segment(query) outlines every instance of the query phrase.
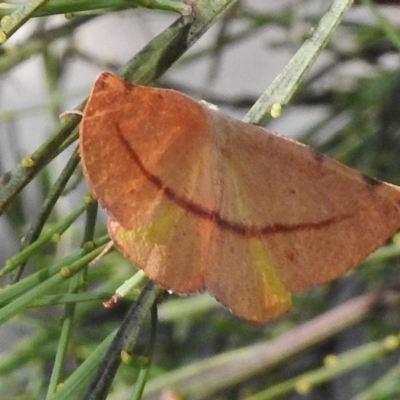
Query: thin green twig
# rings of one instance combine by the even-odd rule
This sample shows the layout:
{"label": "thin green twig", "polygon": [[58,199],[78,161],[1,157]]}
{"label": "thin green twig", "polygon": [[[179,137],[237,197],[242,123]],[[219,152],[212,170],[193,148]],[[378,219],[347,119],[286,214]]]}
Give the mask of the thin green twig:
{"label": "thin green twig", "polygon": [[[21,243],[21,251],[34,242],[39,236],[46,222],[58,199],[76,168],[79,162],[79,156],[76,148],[70,159],[53,186],[50,192],[49,192],[37,217],[32,223],[28,229]],[[24,269],[25,262],[21,264],[14,280],[14,281],[18,281]]]}
{"label": "thin green twig", "polygon": [[9,179],[5,185],[0,187],[0,215],[6,210],[14,196],[20,192],[41,170],[45,166],[59,154],[60,150],[59,146],[63,143],[77,125],[80,119],[80,116],[74,114],[68,117],[68,121],[52,136],[35,151],[31,156],[27,157],[9,173]]}
{"label": "thin green twig", "polygon": [[98,366],[107,350],[110,346],[117,332],[113,332],[105,338],[74,372],[74,373],[69,376],[67,380],[62,383],[56,393],[55,393],[47,400],[68,400],[76,398],[76,395],[91,376]]}
{"label": "thin green twig", "polygon": [[271,116],[278,116],[281,107],[286,106],[301,83],[304,76],[311,67],[317,57],[325,47],[329,39],[339,24],[345,12],[352,4],[354,0],[334,0],[330,8],[321,19],[317,27],[310,37],[304,43],[277,77],[257,101],[249,111],[243,120],[246,122],[261,124],[269,117],[275,108],[277,109],[276,114]]}
{"label": "thin green twig", "polygon": [[148,85],[152,84],[171,67],[171,65],[195,43],[227,10],[237,0],[196,0],[196,16],[194,20],[192,17],[181,18],[164,31],[154,39],[139,53],[133,58],[118,72],[126,79],[139,84]]}
{"label": "thin green twig", "polygon": [[[29,291],[21,294],[11,302],[8,302],[0,311],[0,324],[1,324],[8,320],[16,314],[27,307],[31,302],[58,284],[74,276],[77,272],[86,267],[89,262],[101,252],[103,248],[101,247],[79,257],[76,261],[66,265],[57,265],[58,268],[52,268],[53,275],[50,275],[50,271],[42,270],[35,274],[30,275],[27,279],[31,278],[32,279],[36,278],[36,280]],[[24,281],[19,281],[10,288],[14,288]]]}
{"label": "thin green twig", "polygon": [[[174,12],[187,15],[192,12],[191,6],[180,1],[172,0],[88,0],[48,0],[48,4],[34,11],[30,17],[40,17],[59,14],[71,14],[106,13],[128,9],[136,7],[142,7]],[[0,8],[0,18],[11,14],[20,10],[22,6],[4,2]]]}
{"label": "thin green twig", "polygon": [[47,3],[50,0],[32,0],[27,2],[23,5],[14,10],[10,15],[1,18],[0,25],[0,46],[13,35],[26,21],[30,19],[33,14]]}
{"label": "thin green twig", "polygon": [[367,389],[353,397],[353,400],[384,400],[397,399],[400,395],[400,389],[399,385],[400,377],[400,364],[399,362],[382,376],[372,383]]}
{"label": "thin green twig", "polygon": [[43,233],[40,237],[22,250],[6,261],[6,265],[0,272],[0,277],[1,277],[9,273],[24,263],[41,248],[51,242],[58,239],[87,208],[93,200],[91,197],[87,196],[84,204],[78,208],[47,232]]}
{"label": "thin green twig", "polygon": [[145,362],[142,365],[137,380],[133,397],[133,400],[141,400],[151,367],[156,338],[158,317],[157,304],[153,303],[151,310],[151,324],[150,335],[148,341],[148,346],[144,355]]}
{"label": "thin green twig", "polygon": [[142,291],[138,299],[129,310],[122,323],[113,341],[112,345],[105,356],[83,398],[85,400],[104,400],[107,396],[111,384],[114,378],[116,372],[121,362],[121,351],[131,353],[133,348],[136,343],[139,332],[145,318],[148,312],[154,303],[161,289],[149,281]]}
{"label": "thin green twig", "polygon": [[[76,303],[69,303],[65,305],[63,321],[55,359],[47,393],[46,399],[50,398],[52,394],[56,392],[57,385],[60,383],[65,364],[67,351],[71,336],[76,308]],[[93,242],[95,224],[98,206],[97,202],[92,202],[89,206],[87,210],[85,227],[81,247],[83,248],[87,242]],[[74,294],[80,291],[82,287],[81,283],[83,275],[86,275],[87,268],[83,269],[71,279],[69,287],[68,294]]]}
{"label": "thin green twig", "polygon": [[282,382],[254,395],[247,397],[247,400],[274,400],[290,393],[296,391],[300,394],[307,394],[315,387],[347,372],[367,364],[376,362],[388,353],[397,350],[399,346],[399,337],[393,335],[382,340],[366,344],[354,350],[352,350],[338,356],[331,357],[332,361],[325,366],[297,377]]}

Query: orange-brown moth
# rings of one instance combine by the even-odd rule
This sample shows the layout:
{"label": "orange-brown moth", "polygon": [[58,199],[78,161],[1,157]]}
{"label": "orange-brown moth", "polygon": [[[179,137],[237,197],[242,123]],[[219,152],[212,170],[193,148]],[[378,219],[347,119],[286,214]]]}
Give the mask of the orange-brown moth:
{"label": "orange-brown moth", "polygon": [[96,198],[109,214],[108,231],[117,248],[149,277],[164,288],[179,294],[208,291],[239,317],[258,323],[264,323],[287,312],[291,304],[291,294],[331,281],[359,264],[393,234],[400,225],[400,188],[368,177],[321,154],[309,147],[263,128],[238,121],[174,91],[132,85],[109,73],[103,73],[97,78],[85,109],[80,131],[80,151],[85,175]]}

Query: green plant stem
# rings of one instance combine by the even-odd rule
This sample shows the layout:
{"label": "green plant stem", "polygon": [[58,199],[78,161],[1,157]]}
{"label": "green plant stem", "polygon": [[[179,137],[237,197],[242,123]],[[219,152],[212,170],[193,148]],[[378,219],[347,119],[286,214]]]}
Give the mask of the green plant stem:
{"label": "green plant stem", "polygon": [[54,228],[43,234],[34,242],[6,261],[6,266],[0,272],[0,277],[5,275],[13,270],[25,262],[42,247],[53,241],[55,237],[61,236],[82,213],[86,210],[90,203],[86,203],[76,210],[54,227]]}
{"label": "green plant stem", "polygon": [[[135,7],[144,7],[148,8],[175,12],[183,14],[187,14],[191,12],[191,7],[181,1],[167,0],[88,0],[48,0],[48,4],[36,10],[32,13],[31,17],[40,17],[58,14],[68,14],[96,12],[106,13],[107,12],[123,10],[129,9]],[[2,3],[2,8],[0,8],[0,18],[6,15],[9,15],[19,10],[22,7],[11,3]]]}
{"label": "green plant stem", "polygon": [[[65,305],[63,322],[52,372],[48,388],[46,399],[50,398],[52,394],[56,392],[56,389],[61,379],[68,347],[71,335],[76,307],[76,303],[69,303]],[[93,241],[93,239],[98,207],[96,202],[92,202],[87,210],[85,228],[81,247],[84,248],[85,244]],[[76,294],[80,289],[83,275],[86,274],[87,268],[86,268],[73,277],[70,282],[68,294]]]}
{"label": "green plant stem", "polygon": [[[288,380],[273,386],[266,390],[246,398],[246,400],[273,400],[292,392],[297,391],[301,393],[307,393],[317,386],[327,382],[344,373],[365,365],[379,360],[389,352],[396,350],[399,346],[392,348],[388,347],[386,338],[383,340],[367,344],[355,350],[349,351],[338,356],[336,361],[333,365],[329,365]],[[400,339],[397,336],[397,341]]]}
{"label": "green plant stem", "polygon": [[107,353],[104,357],[102,362],[98,369],[97,373],[93,379],[82,400],[105,400],[118,368],[121,362],[121,351],[131,353],[136,342],[141,327],[148,312],[151,308],[161,290],[158,286],[149,281],[142,291],[137,301],[132,306],[125,317]]}
{"label": "green plant stem", "polygon": [[68,117],[68,121],[52,136],[44,143],[29,157],[24,160],[11,171],[9,179],[0,189],[0,217],[7,208],[14,196],[20,192],[41,170],[45,166],[59,154],[59,147],[66,139],[77,125],[80,119],[80,116],[73,114]]}
{"label": "green plant stem", "polygon": [[[77,166],[79,162],[79,156],[76,148],[66,166],[53,186],[46,198],[37,217],[28,229],[27,232],[22,240],[21,247],[21,251],[34,242],[39,236],[56,202],[64,190],[66,185]],[[26,261],[21,264],[14,282],[18,280],[22,274]],[[60,234],[62,233],[58,232],[56,233]]]}
{"label": "green plant stem", "polygon": [[[262,23],[258,23],[255,21],[249,26],[244,27],[242,31],[232,33],[222,39],[221,45],[225,46],[225,51],[227,46],[231,44],[238,45],[243,41],[254,35],[265,27],[264,24],[270,24],[274,23],[287,29],[290,23],[290,19],[285,16],[275,15],[268,14],[268,15]],[[186,66],[197,61],[210,54],[212,50],[207,47],[203,48],[205,49],[195,50],[189,54],[185,54],[175,65],[175,68],[178,68],[182,66]]]}
{"label": "green plant stem", "polygon": [[261,373],[265,373],[283,363],[292,357],[328,339],[365,319],[370,314],[380,300],[380,296],[385,294],[378,292],[363,296],[349,301],[324,314],[317,317],[287,332],[272,340],[259,343],[242,349],[238,349],[204,360],[188,364],[181,368],[161,375],[148,382],[145,389],[145,395],[158,397],[164,388],[172,386],[177,389],[182,396],[195,396],[203,398],[211,398],[217,392],[247,380]]}
{"label": "green plant stem", "polygon": [[107,350],[110,346],[117,332],[112,332],[95,348],[85,360],[63,384],[59,387],[57,392],[52,395],[48,400],[70,400],[76,398],[76,394],[87,381],[99,365],[100,362]]}
{"label": "green plant stem", "polygon": [[28,229],[22,241],[22,245],[21,250],[26,247],[38,238],[43,227],[53,209],[56,202],[64,190],[66,185],[77,166],[79,162],[79,156],[76,148],[67,164],[61,173],[59,177],[46,197],[37,218]]}
{"label": "green plant stem", "polygon": [[[112,292],[102,292],[100,293],[72,293],[57,295],[47,295],[33,301],[29,306],[29,308],[34,308],[48,306],[61,305],[70,304],[74,304],[86,302],[101,302],[109,299],[114,293]],[[135,300],[135,293],[130,293],[125,299],[131,300]]]}
{"label": "green plant stem", "polygon": [[[98,209],[98,205],[97,201],[93,202],[87,210],[86,217],[84,233],[83,238],[81,245],[82,248],[84,248],[86,244],[86,243],[90,243],[94,240],[94,236],[96,224]],[[87,275],[87,270],[86,268],[83,272],[82,276],[82,280],[86,281]]]}
{"label": "green plant stem", "polygon": [[133,397],[133,400],[140,400],[142,397],[146,383],[148,378],[154,351],[156,337],[158,316],[157,309],[157,304],[153,303],[151,310],[151,326],[150,335],[146,352],[144,356],[146,360],[145,364],[140,368],[139,376],[138,376]]}
{"label": "green plant stem", "polygon": [[46,4],[50,0],[30,0],[32,1],[25,2],[25,4],[19,7],[8,16],[5,18],[3,17],[0,22],[0,45],[2,44],[12,36],[12,34],[16,32],[35,12]]}
{"label": "green plant stem", "polygon": [[[74,316],[76,307],[76,303],[70,303],[65,306],[62,326],[59,338],[55,359],[47,391],[46,399],[50,398],[52,394],[56,392],[57,385],[60,382],[65,362],[65,360],[73,326]],[[68,293],[73,294],[79,290],[80,279],[79,275],[75,275],[70,282]]]}
{"label": "green plant stem", "polygon": [[400,392],[399,381],[400,383],[400,363],[398,363],[375,382],[371,384],[369,388],[353,397],[352,400],[361,400],[394,399],[399,398]]}
{"label": "green plant stem", "polygon": [[[103,248],[102,247],[94,250],[87,254],[87,253],[80,257],[75,261],[68,265],[62,265],[61,268],[52,268],[53,274],[49,275],[50,270],[42,270],[26,278],[26,280],[30,279],[30,282],[36,279],[35,283],[30,290],[21,294],[11,302],[0,309],[0,324],[1,324],[8,320],[20,311],[27,307],[31,302],[58,284],[70,278],[83,268],[85,268],[90,261],[99,254],[100,254]],[[13,285],[9,288],[12,289],[24,281],[24,279],[16,284]]]}
{"label": "green plant stem", "polygon": [[172,64],[194,44],[221,16],[231,5],[235,3],[235,0],[196,0],[196,16],[194,20],[192,17],[181,18],[155,38],[120,70],[120,75],[126,79],[144,85],[151,85],[170,68]]}
{"label": "green plant stem", "polygon": [[304,76],[311,67],[317,57],[325,47],[330,37],[339,24],[345,12],[352,4],[354,0],[334,0],[330,8],[321,19],[317,27],[310,37],[304,43],[296,53],[278,76],[261,96],[245,116],[244,122],[261,124],[270,116],[273,106],[278,105],[282,107],[286,106],[301,83]]}

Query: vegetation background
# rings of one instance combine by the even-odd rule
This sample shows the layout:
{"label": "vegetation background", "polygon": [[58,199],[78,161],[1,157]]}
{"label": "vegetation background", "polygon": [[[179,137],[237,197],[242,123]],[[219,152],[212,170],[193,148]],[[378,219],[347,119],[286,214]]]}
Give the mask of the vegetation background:
{"label": "vegetation background", "polygon": [[[275,76],[283,77],[285,64],[308,39],[333,2],[333,8],[350,6],[326,46],[311,50],[317,61],[304,66],[305,77],[300,81],[292,68],[289,82],[297,91],[280,118],[267,125],[285,134],[296,135],[300,140],[369,175],[400,185],[400,112],[400,30],[400,9],[396,2],[348,1],[268,1],[199,0],[191,2],[197,6],[196,18],[179,16],[180,2],[158,1],[154,8],[172,7],[172,11],[143,10],[144,1],[100,0],[33,0],[0,3],[0,97],[1,101],[0,120],[0,252],[2,288],[0,292],[0,399],[103,399],[117,400],[139,398],[144,387],[144,398],[181,399],[400,399],[399,328],[399,247],[395,237],[352,273],[333,283],[296,296],[290,314],[264,326],[255,326],[237,319],[206,295],[177,298],[165,296],[156,309],[152,305],[159,291],[149,283],[109,310],[101,306],[135,270],[118,252],[111,252],[91,268],[86,266],[108,242],[104,214],[86,194],[89,190],[81,174],[76,147],[80,115],[60,113],[81,108],[98,71],[109,70],[142,84],[172,87],[196,98],[204,98],[237,117],[243,117]],[[113,337],[118,328],[125,336]],[[268,105],[257,119],[264,119]]]}

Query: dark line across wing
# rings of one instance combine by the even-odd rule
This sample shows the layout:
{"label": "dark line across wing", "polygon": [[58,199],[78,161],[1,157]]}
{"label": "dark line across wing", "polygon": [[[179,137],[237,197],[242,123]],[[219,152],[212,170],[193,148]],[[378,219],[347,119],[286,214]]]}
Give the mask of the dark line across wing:
{"label": "dark line across wing", "polygon": [[132,160],[139,168],[146,178],[168,198],[182,208],[196,215],[201,218],[209,220],[218,225],[221,229],[228,230],[245,237],[254,237],[266,235],[300,231],[318,230],[339,222],[349,217],[348,215],[344,215],[330,218],[314,223],[286,224],[273,224],[260,227],[252,226],[248,226],[235,221],[230,221],[222,217],[218,211],[210,211],[182,196],[180,196],[171,188],[165,185],[161,179],[157,176],[148,171],[141,161],[138,155],[117,128],[118,135],[124,147],[130,156]]}

